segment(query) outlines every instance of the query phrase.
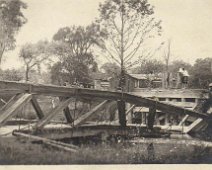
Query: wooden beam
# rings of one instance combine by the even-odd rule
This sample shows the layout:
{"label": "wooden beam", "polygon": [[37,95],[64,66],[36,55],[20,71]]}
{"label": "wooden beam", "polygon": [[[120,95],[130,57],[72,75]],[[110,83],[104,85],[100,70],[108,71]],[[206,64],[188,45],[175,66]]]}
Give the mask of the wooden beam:
{"label": "wooden beam", "polygon": [[121,126],[122,127],[126,127],[126,112],[125,108],[126,110],[126,105],[124,101],[122,100],[118,101],[117,102],[118,108],[119,122]]}
{"label": "wooden beam", "polygon": [[200,118],[199,118],[196,120],[184,130],[184,133],[189,133],[190,132],[195,128],[201,123],[203,123],[202,119]]}
{"label": "wooden beam", "polygon": [[66,119],[67,123],[72,123],[74,120],[71,115],[71,113],[69,107],[67,106],[63,111],[64,115]]}
{"label": "wooden beam", "polygon": [[35,96],[32,96],[31,103],[33,107],[36,112],[37,115],[39,119],[42,119],[44,116],[44,114],[38,102],[37,103],[37,98],[36,100]]}
{"label": "wooden beam", "polygon": [[62,101],[53,109],[44,117],[38,122],[35,126],[36,129],[40,129],[44,127],[54,116],[68,106],[72,99],[70,97],[69,99],[65,99],[67,100]]}
{"label": "wooden beam", "polygon": [[[67,123],[72,123],[74,120],[71,115],[71,113],[68,105],[67,107],[63,109],[63,112],[66,119]],[[58,98],[61,100],[59,101],[63,101],[67,99],[67,98],[62,97]]]}
{"label": "wooden beam", "polygon": [[0,126],[4,125],[8,119],[15,115],[19,109],[25,105],[25,104],[31,100],[32,96],[31,94],[22,94],[18,95],[11,99],[0,111]]}
{"label": "wooden beam", "polygon": [[[0,81],[0,89],[18,89],[23,90],[27,92],[43,95],[70,97],[74,96],[77,94],[79,98],[81,97],[96,98],[100,98],[106,100],[119,100],[121,99],[126,102],[137,105],[138,106],[150,107],[155,104],[156,104],[156,101],[139,96],[126,93],[114,92],[110,91],[106,91],[91,89],[76,88],[47,85],[43,85],[24,83],[14,82],[4,81]],[[169,104],[157,101],[157,109],[165,113],[174,114],[183,114],[183,115],[187,114],[191,116],[193,116],[197,118],[202,118],[208,121],[208,115],[200,112],[194,111]]]}
{"label": "wooden beam", "polygon": [[156,105],[153,105],[153,106],[149,108],[149,111],[147,119],[147,125],[148,129],[153,130],[154,120],[155,122],[156,109]]}
{"label": "wooden beam", "polygon": [[0,94],[3,96],[9,96],[18,94],[25,93],[25,90],[14,88],[16,89],[11,89],[5,88],[7,89],[2,89],[0,90]]}
{"label": "wooden beam", "polygon": [[60,149],[67,151],[73,152],[77,152],[78,148],[79,147],[69,144],[68,144],[61,142],[56,141],[45,138],[40,137],[36,136],[23,133],[14,131],[13,134],[15,136],[21,137],[29,139],[33,141],[41,141],[45,144],[48,144],[49,145],[57,148]]}
{"label": "wooden beam", "polygon": [[74,126],[78,126],[84,123],[84,122],[98,111],[107,104],[108,104],[109,101],[106,100],[104,101],[98,105],[96,106],[90,111],[84,114],[76,120],[74,122]]}
{"label": "wooden beam", "polygon": [[189,115],[185,115],[184,117],[179,124],[179,126],[185,125],[184,124],[187,119],[188,119]]}

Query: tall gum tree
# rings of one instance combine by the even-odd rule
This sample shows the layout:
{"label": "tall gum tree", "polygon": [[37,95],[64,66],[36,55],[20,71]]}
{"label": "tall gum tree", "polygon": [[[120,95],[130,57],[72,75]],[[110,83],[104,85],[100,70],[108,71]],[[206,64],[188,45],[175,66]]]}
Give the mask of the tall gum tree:
{"label": "tall gum tree", "polygon": [[[63,73],[63,75],[68,75],[65,77],[68,77],[66,81],[68,81],[71,83],[78,82],[85,83],[89,83],[90,79],[89,76],[89,72],[96,69],[97,65],[94,54],[93,49],[94,46],[101,46],[103,39],[105,33],[100,30],[100,26],[96,24],[91,24],[85,27],[79,26],[64,27],[58,30],[58,31],[53,37],[54,53],[58,56],[60,61],[52,68],[57,68],[58,74],[59,75]],[[59,83],[63,81],[58,80]],[[55,70],[52,70],[54,73],[55,74]],[[60,78],[63,79],[65,78]]]}
{"label": "tall gum tree", "polygon": [[120,65],[121,71],[121,76],[120,87],[124,88],[124,75],[127,68],[139,63],[144,57],[147,58],[151,57],[156,51],[160,49],[161,44],[153,51],[147,49],[146,43],[151,39],[161,34],[161,21],[157,21],[153,16],[154,12],[153,7],[149,4],[147,0],[106,0],[105,2],[100,4],[99,10],[100,12],[100,16],[97,21],[107,33],[107,38],[102,46],[103,52],[106,58],[110,59]]}
{"label": "tall gum tree", "polygon": [[24,16],[22,12],[22,9],[26,9],[27,7],[27,5],[21,1],[19,0],[0,0],[0,63],[1,65],[3,55],[5,51],[13,50],[15,47],[15,41],[16,43],[15,37],[19,31],[22,26],[27,22],[27,20]]}

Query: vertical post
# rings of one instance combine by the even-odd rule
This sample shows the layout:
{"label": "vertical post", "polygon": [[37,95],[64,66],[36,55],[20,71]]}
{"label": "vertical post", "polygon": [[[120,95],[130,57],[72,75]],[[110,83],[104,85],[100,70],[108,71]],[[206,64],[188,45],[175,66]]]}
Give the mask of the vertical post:
{"label": "vertical post", "polygon": [[154,105],[149,108],[149,112],[147,120],[147,125],[148,129],[153,130],[154,121],[155,121],[156,110],[156,106]]}
{"label": "vertical post", "polygon": [[67,123],[72,123],[74,120],[71,115],[69,107],[66,107],[63,111],[66,118]]}
{"label": "vertical post", "polygon": [[42,119],[44,116],[44,114],[39,104],[38,103],[38,102],[34,96],[33,96],[31,100],[31,103],[36,112],[37,115],[39,119]]}
{"label": "vertical post", "polygon": [[[74,120],[71,115],[71,113],[69,107],[70,106],[68,106],[64,108],[63,111],[64,115],[66,119],[67,123],[72,123]],[[67,99],[67,98],[62,97],[58,98],[61,100],[59,101],[63,101]]]}
{"label": "vertical post", "polygon": [[119,122],[121,126],[122,127],[126,127],[126,116],[125,111],[126,113],[125,106],[126,108],[125,103],[123,100],[119,100],[121,101],[117,101],[118,109]]}

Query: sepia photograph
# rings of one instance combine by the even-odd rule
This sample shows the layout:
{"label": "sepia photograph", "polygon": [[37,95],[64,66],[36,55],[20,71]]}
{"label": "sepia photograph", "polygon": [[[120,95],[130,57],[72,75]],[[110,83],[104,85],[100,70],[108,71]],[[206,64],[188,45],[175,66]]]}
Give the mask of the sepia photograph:
{"label": "sepia photograph", "polygon": [[130,165],[139,165],[160,164],[164,165],[207,164],[212,164],[212,4],[212,0],[0,0],[0,169],[6,165]]}

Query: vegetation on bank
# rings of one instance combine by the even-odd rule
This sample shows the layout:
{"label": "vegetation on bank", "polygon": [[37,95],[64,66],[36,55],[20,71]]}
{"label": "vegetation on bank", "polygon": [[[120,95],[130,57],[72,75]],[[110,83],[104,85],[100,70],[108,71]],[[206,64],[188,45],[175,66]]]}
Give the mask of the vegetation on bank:
{"label": "vegetation on bank", "polygon": [[116,142],[109,142],[111,141],[95,143],[91,140],[84,143],[79,144],[80,148],[78,153],[70,153],[54,149],[50,147],[43,144],[33,143],[29,141],[17,138],[0,138],[0,164],[3,165],[43,165],[47,164],[51,165],[64,164],[143,164],[154,163],[158,164],[177,163],[181,164],[188,163],[211,163],[211,159],[212,153],[211,149],[202,147],[190,147],[183,145],[179,145],[171,144],[165,145],[153,144],[150,149],[150,145],[144,144],[136,144],[130,143],[126,141]]}

